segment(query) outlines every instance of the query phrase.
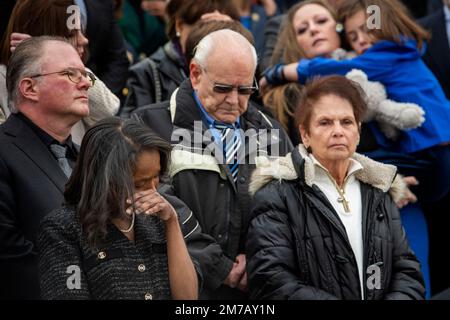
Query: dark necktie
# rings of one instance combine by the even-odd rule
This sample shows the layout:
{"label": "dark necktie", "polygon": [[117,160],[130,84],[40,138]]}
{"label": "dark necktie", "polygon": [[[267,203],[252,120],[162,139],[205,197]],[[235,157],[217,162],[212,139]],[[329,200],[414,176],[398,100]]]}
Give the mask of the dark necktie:
{"label": "dark necktie", "polygon": [[66,156],[67,148],[67,146],[65,146],[57,144],[50,144],[50,149],[53,154],[56,158],[60,167],[64,173],[69,178],[72,172],[72,169]]}
{"label": "dark necktie", "polygon": [[221,124],[215,123],[214,127],[221,131],[221,140],[223,147],[224,157],[225,163],[228,167],[235,183],[236,183],[237,179],[238,172],[239,166],[238,152],[241,145],[241,141],[237,135],[235,135],[234,128]]}

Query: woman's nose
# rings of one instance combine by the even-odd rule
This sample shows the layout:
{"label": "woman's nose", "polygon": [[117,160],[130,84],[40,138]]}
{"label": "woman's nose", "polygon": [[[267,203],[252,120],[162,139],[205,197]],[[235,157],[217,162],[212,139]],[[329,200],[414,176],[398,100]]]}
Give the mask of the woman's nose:
{"label": "woman's nose", "polygon": [[333,135],[336,136],[342,136],[343,134],[343,127],[339,124],[335,124],[333,128]]}

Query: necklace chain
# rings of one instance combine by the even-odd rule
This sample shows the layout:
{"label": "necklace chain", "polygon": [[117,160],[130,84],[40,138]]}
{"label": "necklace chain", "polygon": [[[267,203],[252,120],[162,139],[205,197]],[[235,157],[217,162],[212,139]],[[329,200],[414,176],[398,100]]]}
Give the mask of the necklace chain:
{"label": "necklace chain", "polygon": [[[333,183],[336,189],[339,194],[339,196],[337,199],[337,201],[343,205],[344,210],[346,213],[350,213],[351,211],[349,205],[349,203],[345,197],[345,190],[339,186],[333,177],[326,171],[325,172],[330,179]],[[345,180],[343,186],[343,188],[345,184]]]}
{"label": "necklace chain", "polygon": [[135,221],[135,213],[133,209],[132,219],[130,227],[127,229],[119,229],[121,232],[126,233],[132,232],[130,231],[133,229]]}

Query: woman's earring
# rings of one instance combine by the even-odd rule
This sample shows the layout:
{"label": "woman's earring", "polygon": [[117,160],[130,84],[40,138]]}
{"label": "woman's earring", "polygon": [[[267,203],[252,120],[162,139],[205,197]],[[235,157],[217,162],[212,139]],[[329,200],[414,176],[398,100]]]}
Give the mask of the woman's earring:
{"label": "woman's earring", "polygon": [[180,32],[178,31],[176,31],[176,37],[180,38],[178,37],[180,37]]}
{"label": "woman's earring", "polygon": [[336,31],[337,33],[341,33],[342,32],[344,28],[342,23],[337,23],[336,26]]}

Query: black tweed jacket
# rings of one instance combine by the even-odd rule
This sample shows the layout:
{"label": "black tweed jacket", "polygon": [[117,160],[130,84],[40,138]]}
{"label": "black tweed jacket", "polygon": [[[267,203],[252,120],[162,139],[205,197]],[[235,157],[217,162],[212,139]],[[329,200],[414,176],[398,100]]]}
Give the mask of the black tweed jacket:
{"label": "black tweed jacket", "polygon": [[[80,224],[74,207],[65,206],[49,214],[42,220],[38,240],[41,295],[43,299],[147,299],[171,299],[168,272],[168,262],[164,223],[159,218],[137,214],[134,228],[135,236],[135,242],[130,242],[127,237],[112,224],[108,225],[107,236],[103,246],[96,251],[92,251],[88,245],[85,237],[82,233]],[[190,214],[190,210],[186,207],[181,210],[174,205],[181,222],[186,220],[184,216]],[[199,279],[201,287],[201,275],[197,272]],[[194,260],[195,268],[199,270]],[[188,226],[182,225],[183,230]]]}

